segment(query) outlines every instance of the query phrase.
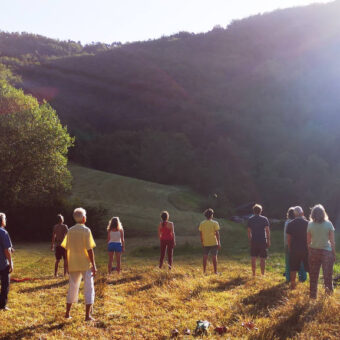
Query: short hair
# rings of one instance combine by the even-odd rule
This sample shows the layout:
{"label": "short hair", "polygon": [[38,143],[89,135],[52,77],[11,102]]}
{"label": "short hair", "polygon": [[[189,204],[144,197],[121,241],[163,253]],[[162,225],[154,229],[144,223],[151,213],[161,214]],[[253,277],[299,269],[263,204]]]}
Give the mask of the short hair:
{"label": "short hair", "polygon": [[252,209],[254,213],[254,214],[259,215],[262,211],[263,209],[261,205],[259,204],[255,204],[252,208]]}
{"label": "short hair", "polygon": [[290,207],[287,212],[286,218],[289,219],[293,219],[295,218],[294,207]]}
{"label": "short hair", "polygon": [[169,215],[168,211],[162,211],[160,216],[163,222],[167,221],[169,219]]}
{"label": "short hair", "polygon": [[4,220],[6,220],[6,215],[4,213],[0,213],[0,226],[2,226]]}
{"label": "short hair", "polygon": [[328,220],[328,216],[326,212],[324,207],[320,204],[318,204],[314,206],[311,211],[310,220],[315,222],[318,223],[322,223],[326,220]]}
{"label": "short hair", "polygon": [[303,215],[304,212],[301,206],[298,206],[294,207],[294,212],[295,216],[299,216]]}
{"label": "short hair", "polygon": [[57,222],[59,223],[63,223],[64,222],[64,218],[63,215],[59,214],[57,216]]}
{"label": "short hair", "polygon": [[112,217],[107,227],[107,231],[109,231],[115,229],[119,230],[123,230],[123,227],[119,218],[120,217]]}
{"label": "short hair", "polygon": [[204,216],[208,219],[209,219],[213,216],[214,212],[214,210],[210,208],[206,209],[204,212]]}
{"label": "short hair", "polygon": [[82,208],[76,208],[73,213],[73,217],[74,219],[77,223],[81,223],[82,222],[84,217],[86,217],[86,210]]}

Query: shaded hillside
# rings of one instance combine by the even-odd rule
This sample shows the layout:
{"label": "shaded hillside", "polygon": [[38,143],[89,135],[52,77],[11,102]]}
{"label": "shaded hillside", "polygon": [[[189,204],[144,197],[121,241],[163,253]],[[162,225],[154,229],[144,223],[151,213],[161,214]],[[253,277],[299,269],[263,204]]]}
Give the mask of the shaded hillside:
{"label": "shaded hillside", "polygon": [[111,45],[103,43],[94,43],[83,46],[80,42],[76,42],[71,40],[65,41],[56,40],[39,35],[25,32],[8,33],[0,30],[0,61],[12,64],[21,63],[30,63],[34,62],[45,61],[50,58],[57,58],[75,55],[97,53],[101,51],[105,51],[122,44],[119,43],[112,43]]}
{"label": "shaded hillside", "polygon": [[329,4],[284,10],[233,22],[227,29],[216,29],[205,34],[194,35],[183,33],[153,41],[130,44],[102,53],[57,59],[20,69],[25,89],[40,97],[47,98],[77,137],[77,146],[72,157],[83,164],[100,169],[164,183],[187,184],[207,195],[217,193],[221,210],[257,199],[267,205],[269,214],[283,214],[288,205],[300,203],[306,206],[321,201],[335,214],[337,201],[340,196],[338,135],[340,100],[338,94],[340,45],[339,28],[340,1]]}

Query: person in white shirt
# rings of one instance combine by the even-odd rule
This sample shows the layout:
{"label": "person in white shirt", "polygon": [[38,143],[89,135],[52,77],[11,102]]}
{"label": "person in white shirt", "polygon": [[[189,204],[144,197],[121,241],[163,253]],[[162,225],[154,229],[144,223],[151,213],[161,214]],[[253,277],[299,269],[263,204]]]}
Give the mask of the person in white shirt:
{"label": "person in white shirt", "polygon": [[109,253],[108,270],[108,274],[112,273],[113,268],[112,267],[114,255],[116,256],[116,270],[120,275],[121,269],[121,255],[125,250],[124,230],[119,218],[120,217],[113,217],[109,222],[107,229],[108,255]]}

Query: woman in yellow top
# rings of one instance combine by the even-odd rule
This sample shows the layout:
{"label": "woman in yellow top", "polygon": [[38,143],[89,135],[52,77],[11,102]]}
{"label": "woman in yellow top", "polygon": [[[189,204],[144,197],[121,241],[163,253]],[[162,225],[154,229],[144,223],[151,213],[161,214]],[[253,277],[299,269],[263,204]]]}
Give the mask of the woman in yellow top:
{"label": "woman in yellow top", "polygon": [[203,272],[204,274],[206,271],[207,260],[210,253],[211,254],[214,268],[214,273],[217,274],[217,257],[218,249],[221,248],[219,231],[220,229],[219,223],[212,218],[214,213],[213,209],[209,208],[204,213],[206,220],[202,221],[199,226],[200,236],[203,249]]}

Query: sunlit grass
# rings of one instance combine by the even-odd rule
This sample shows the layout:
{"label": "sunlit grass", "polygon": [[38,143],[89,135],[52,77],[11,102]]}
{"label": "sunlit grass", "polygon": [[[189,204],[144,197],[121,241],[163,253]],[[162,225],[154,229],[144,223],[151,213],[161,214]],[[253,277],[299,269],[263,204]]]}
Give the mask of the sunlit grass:
{"label": "sunlit grass", "polygon": [[[251,278],[248,254],[220,257],[219,266],[220,276],[211,274],[203,276],[201,270],[201,257],[199,253],[187,254],[180,250],[184,243],[191,241],[179,239],[180,246],[175,254],[175,266],[171,272],[157,269],[158,252],[153,247],[153,241],[146,242],[146,254],[130,252],[124,255],[123,270],[121,277],[114,275],[106,276],[106,258],[105,243],[99,240],[96,252],[99,274],[96,280],[96,298],[94,312],[95,322],[85,323],[84,318],[84,299],[81,293],[79,303],[74,305],[71,320],[64,320],[65,301],[68,283],[63,277],[56,279],[52,277],[54,258],[47,244],[25,245],[18,245],[15,257],[15,270],[13,277],[31,277],[39,280],[12,284],[9,303],[12,310],[8,312],[1,312],[0,337],[7,339],[33,338],[38,339],[94,339],[168,339],[173,328],[178,328],[181,338],[184,328],[194,329],[198,319],[205,319],[211,322],[208,339],[221,338],[213,332],[215,326],[223,325],[229,328],[224,338],[277,339],[300,338],[337,339],[340,331],[340,308],[338,291],[331,297],[326,297],[320,285],[318,301],[312,303],[308,297],[308,284],[300,284],[295,292],[291,292],[284,282],[282,260],[278,254],[268,260],[270,271],[263,277]],[[253,320],[255,329],[249,330],[241,324]],[[130,249],[134,248],[141,240],[128,240]]]}
{"label": "sunlit grass", "polygon": [[142,235],[152,235],[160,220],[159,216],[161,211],[166,210],[170,211],[170,218],[175,224],[176,232],[189,235],[196,231],[199,222],[203,219],[203,215],[200,211],[200,203],[202,198],[193,192],[188,188],[178,186],[164,185],[96,170],[83,167],[73,164],[69,165],[73,176],[72,196],[71,199],[78,200],[89,206],[105,208],[107,214],[102,217],[103,232],[105,232],[108,220],[113,216],[119,216],[126,230],[127,235],[134,237]]}

